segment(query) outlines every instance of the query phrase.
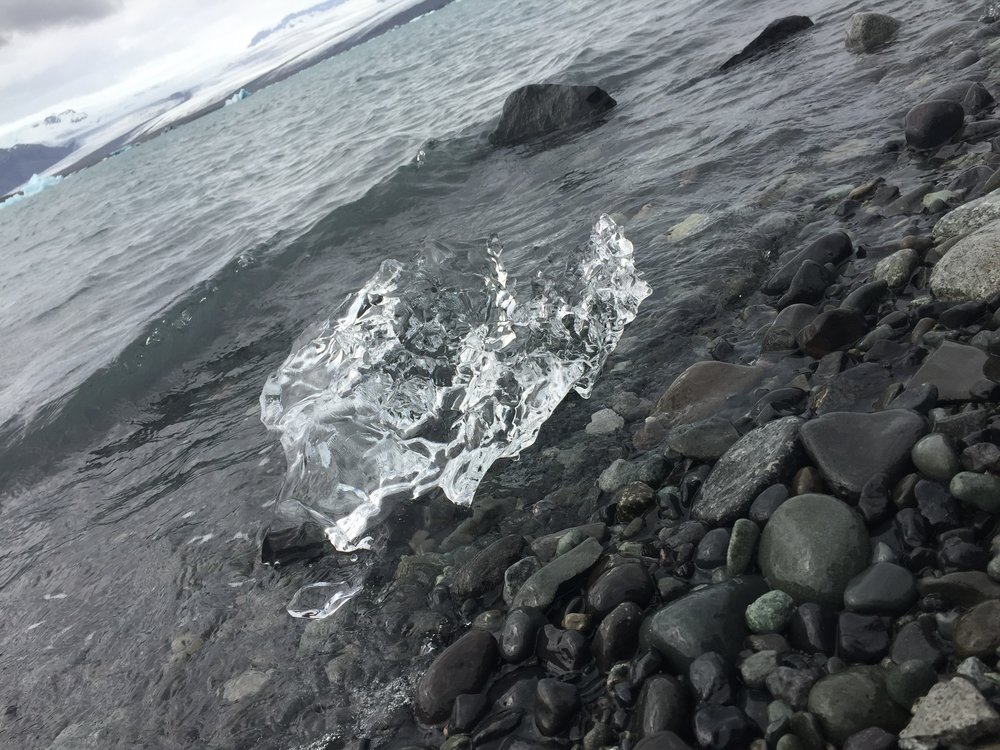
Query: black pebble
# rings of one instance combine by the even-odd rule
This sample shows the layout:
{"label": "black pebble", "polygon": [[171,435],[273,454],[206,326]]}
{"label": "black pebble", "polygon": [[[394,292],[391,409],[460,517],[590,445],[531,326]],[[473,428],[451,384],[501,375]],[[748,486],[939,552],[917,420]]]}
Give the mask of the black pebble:
{"label": "black pebble", "polygon": [[735,674],[733,668],[719,653],[710,652],[701,655],[692,661],[689,670],[689,678],[692,690],[698,703],[728,704],[732,702],[735,696]]}
{"label": "black pebble", "polygon": [[889,650],[891,639],[891,620],[885,617],[842,612],[838,621],[838,655],[848,661],[873,664],[879,661]]}
{"label": "black pebble", "polygon": [[556,679],[544,679],[539,681],[536,689],[535,712],[535,721],[539,730],[543,735],[551,737],[560,734],[569,726],[580,706],[580,700],[577,688],[573,685]]}
{"label": "black pebble", "polygon": [[792,616],[789,626],[789,639],[792,646],[797,649],[810,653],[821,653],[829,656],[834,653],[836,642],[836,613],[816,603],[804,603],[798,607]]}

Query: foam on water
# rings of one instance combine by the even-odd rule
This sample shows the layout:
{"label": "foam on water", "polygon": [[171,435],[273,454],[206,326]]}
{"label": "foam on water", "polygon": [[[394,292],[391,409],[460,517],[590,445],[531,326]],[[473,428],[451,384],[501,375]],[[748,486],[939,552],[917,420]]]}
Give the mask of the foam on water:
{"label": "foam on water", "polygon": [[614,221],[605,216],[598,221],[585,248],[553,257],[543,273],[516,281],[507,275],[498,238],[463,255],[433,245],[408,265],[391,259],[347,304],[342,316],[323,321],[300,340],[282,366],[268,378],[260,398],[263,423],[279,435],[288,464],[279,502],[284,513],[301,516],[303,510],[323,526],[331,543],[342,552],[369,546],[364,534],[388,512],[394,502],[440,488],[455,503],[468,505],[485,473],[497,459],[515,456],[533,443],[541,426],[571,389],[588,398],[605,361],[650,290],[635,268],[632,245]]}

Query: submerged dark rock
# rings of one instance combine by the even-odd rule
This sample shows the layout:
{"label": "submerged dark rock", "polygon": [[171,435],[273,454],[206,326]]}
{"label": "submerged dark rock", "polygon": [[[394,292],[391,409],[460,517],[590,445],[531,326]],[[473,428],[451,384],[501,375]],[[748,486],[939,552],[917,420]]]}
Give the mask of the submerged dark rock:
{"label": "submerged dark rock", "polygon": [[726,71],[742,63],[759,57],[771,51],[781,43],[790,37],[813,26],[812,20],[805,16],[789,16],[773,21],[751,42],[739,53],[733,56],[720,66],[720,71]]}
{"label": "submerged dark rock", "polygon": [[455,700],[459,695],[477,693],[483,688],[499,656],[497,644],[491,633],[480,630],[473,630],[460,638],[442,652],[417,682],[414,706],[419,720],[431,724],[443,722],[450,716]]}
{"label": "submerged dark rock", "polygon": [[954,101],[939,99],[920,104],[910,110],[905,118],[905,134],[907,145],[918,151],[934,149],[946,143],[961,130],[964,121],[965,113],[962,105]]}
{"label": "submerged dark rock", "polygon": [[500,121],[490,137],[491,143],[498,146],[510,146],[519,144],[544,134],[592,122],[602,114],[615,107],[617,103],[607,92],[596,86],[582,86],[555,84],[532,84],[518,89],[509,95],[505,102]]}

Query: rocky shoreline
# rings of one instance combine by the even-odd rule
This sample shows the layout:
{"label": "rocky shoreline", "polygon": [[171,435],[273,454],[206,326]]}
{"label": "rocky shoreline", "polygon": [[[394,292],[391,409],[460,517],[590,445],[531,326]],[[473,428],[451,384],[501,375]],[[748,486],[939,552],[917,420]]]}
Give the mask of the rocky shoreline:
{"label": "rocky shoreline", "polygon": [[[888,153],[932,166],[931,178],[905,190],[876,174],[831,196],[827,227],[788,249],[732,326],[712,343],[712,360],[695,363],[648,409],[594,414],[594,433],[630,426],[633,453],[610,464],[599,477],[601,511],[560,532],[529,539],[482,511],[436,548],[411,541],[415,554],[401,562],[397,580],[424,569],[433,595],[447,596],[471,627],[436,655],[417,683],[412,705],[430,746],[446,749],[629,748],[928,749],[939,747],[996,748],[1000,732],[1000,190],[1000,120],[991,119],[997,103],[986,86],[970,78],[912,107]],[[848,25],[845,54],[865,54],[891,41],[901,22],[878,14],[858,14]],[[976,42],[1000,37],[997,20],[986,16],[957,67],[976,65]],[[464,544],[479,550],[445,559],[441,553]]]}

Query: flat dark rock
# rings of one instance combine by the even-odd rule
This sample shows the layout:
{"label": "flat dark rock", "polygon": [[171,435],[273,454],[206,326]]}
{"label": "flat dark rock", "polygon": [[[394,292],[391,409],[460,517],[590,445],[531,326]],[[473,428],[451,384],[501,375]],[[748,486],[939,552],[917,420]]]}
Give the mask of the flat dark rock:
{"label": "flat dark rock", "polygon": [[487,591],[502,584],[505,570],[520,558],[525,545],[525,539],[517,534],[499,539],[463,565],[456,575],[451,588],[453,594],[461,599],[479,596]]}
{"label": "flat dark rock", "polygon": [[841,497],[857,499],[866,482],[874,475],[886,474],[892,483],[904,475],[910,464],[910,453],[916,441],[928,431],[927,422],[919,414],[906,410],[891,410],[870,414],[839,412],[827,414],[805,423],[799,435],[807,453],[813,460],[830,488]]}
{"label": "flat dark rock", "polygon": [[739,53],[733,56],[720,66],[720,71],[724,71],[750,60],[757,58],[769,52],[790,37],[813,26],[812,20],[804,16],[789,16],[773,21],[751,42]]}
{"label": "flat dark rock", "polygon": [[989,358],[987,354],[978,348],[948,341],[944,341],[924,362],[921,368],[911,378],[906,387],[910,389],[927,384],[932,384],[937,387],[939,401],[967,401],[971,399],[971,389],[985,379],[984,366]]}
{"label": "flat dark rock", "polygon": [[842,308],[837,308],[820,313],[812,322],[802,328],[796,338],[799,348],[807,355],[817,359],[835,351],[848,348],[857,342],[868,331],[863,315],[853,310]]}
{"label": "flat dark rock", "polygon": [[775,295],[784,294],[806,260],[822,265],[829,263],[836,265],[850,257],[854,251],[851,239],[845,232],[837,231],[820,237],[798,252],[784,255],[780,260],[781,266],[777,272],[761,286],[764,294]]}
{"label": "flat dark rock", "polygon": [[451,714],[454,702],[459,695],[478,693],[483,687],[498,659],[499,651],[494,637],[488,632],[480,630],[472,630],[460,638],[442,652],[417,682],[414,706],[419,720],[432,725],[445,721]]}
{"label": "flat dark rock", "polygon": [[692,508],[692,515],[697,519],[714,525],[728,524],[746,515],[757,496],[771,485],[787,482],[799,467],[801,452],[798,437],[803,420],[793,416],[776,420],[746,434],[721,457],[706,480]]}
{"label": "flat dark rock", "polygon": [[601,115],[616,106],[617,102],[606,92],[598,87],[554,84],[532,84],[518,89],[510,94],[505,102],[502,115],[496,129],[490,136],[491,143],[498,146],[510,146],[520,144],[544,134],[593,122]]}
{"label": "flat dark rock", "polygon": [[720,584],[692,592],[664,606],[647,617],[642,626],[639,645],[645,649],[653,648],[662,654],[671,671],[686,674],[692,661],[710,650],[734,660],[749,632],[745,620],[745,611],[748,605],[769,590],[764,580],[757,576],[736,577]]}

